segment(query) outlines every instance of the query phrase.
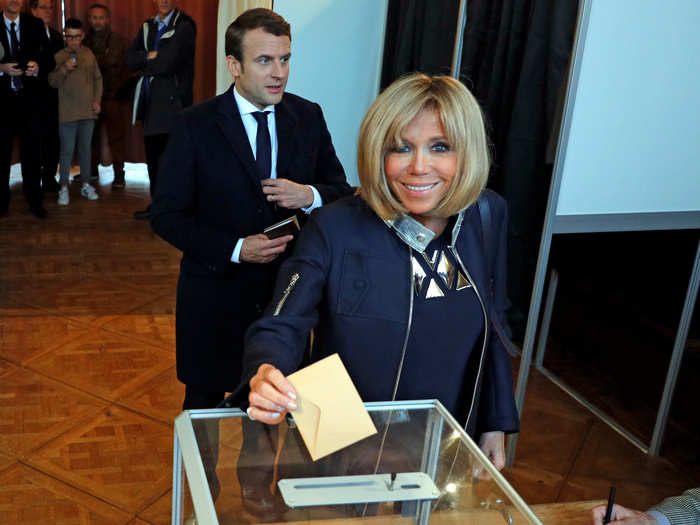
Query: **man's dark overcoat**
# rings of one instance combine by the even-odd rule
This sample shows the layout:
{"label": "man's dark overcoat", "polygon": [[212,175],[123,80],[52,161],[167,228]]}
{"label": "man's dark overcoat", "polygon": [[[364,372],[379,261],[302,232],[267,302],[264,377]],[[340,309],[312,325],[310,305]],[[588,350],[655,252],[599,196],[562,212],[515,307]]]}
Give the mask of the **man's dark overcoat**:
{"label": "man's dark overcoat", "polygon": [[[244,333],[250,324],[260,316],[270,299],[279,264],[291,250],[291,245],[283,256],[268,264],[234,263],[230,260],[238,239],[261,232],[266,227],[290,216],[295,212],[268,203],[263,193],[252,150],[231,88],[225,94],[184,111],[172,135],[159,172],[161,176],[152,207],[152,227],[157,234],[183,252],[177,291],[176,336],[178,378],[185,384],[199,387],[210,392],[231,390],[237,386],[240,376]],[[275,106],[278,146],[277,177],[315,186],[325,204],[352,192],[336,154],[319,105],[285,92],[281,102]],[[304,223],[305,213],[295,210],[300,222]]]}

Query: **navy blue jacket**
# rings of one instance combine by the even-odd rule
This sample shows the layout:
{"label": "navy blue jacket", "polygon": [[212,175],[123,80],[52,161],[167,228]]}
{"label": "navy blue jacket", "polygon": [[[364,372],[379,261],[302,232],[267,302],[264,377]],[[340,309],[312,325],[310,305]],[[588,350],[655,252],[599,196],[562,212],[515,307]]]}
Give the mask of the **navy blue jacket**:
{"label": "navy blue jacket", "polygon": [[[313,362],[338,352],[364,401],[388,401],[391,397],[409,323],[412,280],[409,246],[399,238],[395,230],[379,218],[359,196],[343,199],[314,211],[301,234],[293,255],[280,268],[273,298],[264,316],[253,324],[247,333],[243,367],[243,379],[246,384],[263,362],[272,364],[288,375],[301,367],[309,331],[314,328]],[[475,204],[462,213],[462,221],[456,237],[455,247],[482,300],[489,319],[486,341],[481,338],[471,353],[476,356],[463,384],[467,405],[455,416],[473,436],[489,431],[517,432],[519,422],[514,400],[511,364],[502,340],[504,330],[494,330],[492,320],[505,327],[505,273],[506,214],[504,200],[489,190],[486,195],[492,211],[493,257],[495,268],[486,271],[480,215]],[[451,338],[452,333],[435,333],[435,338]],[[431,360],[430,349],[425,349],[423,359]]]}
{"label": "navy blue jacket", "polygon": [[[143,120],[144,135],[166,134],[171,133],[180,111],[192,105],[195,51],[197,29],[195,21],[188,15],[179,9],[175,9],[168,25],[158,44],[158,56],[150,61],[147,54],[155,49],[155,41],[158,25],[154,17],[146,20],[127,52],[126,57],[127,66],[141,75],[135,89],[133,107],[133,121]],[[150,79],[150,86],[147,94],[144,82],[145,77]]]}

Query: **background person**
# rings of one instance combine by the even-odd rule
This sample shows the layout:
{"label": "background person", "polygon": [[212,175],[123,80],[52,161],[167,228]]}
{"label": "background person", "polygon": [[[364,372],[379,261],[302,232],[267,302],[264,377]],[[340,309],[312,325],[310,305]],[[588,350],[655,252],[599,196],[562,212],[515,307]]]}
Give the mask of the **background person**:
{"label": "background person", "polygon": [[[183,109],[192,105],[196,27],[194,20],[182,11],[176,8],[176,0],[153,0],[158,12],[156,16],[145,21],[127,53],[127,64],[130,69],[138,72],[141,77],[136,87],[133,105],[134,120],[142,120],[144,129],[144,141],[151,196],[155,194],[160,161],[179,112]],[[149,220],[151,216],[149,204],[148,209],[135,212],[135,219]]]}
{"label": "background person", "polygon": [[461,422],[498,469],[505,465],[504,433],[519,431],[519,422],[514,400],[511,365],[503,343],[505,315],[506,213],[504,201],[490,190],[483,194],[480,206],[487,200],[493,221],[483,225],[476,204],[485,187],[490,164],[482,115],[476,100],[461,83],[449,77],[415,74],[396,81],[381,94],[368,111],[361,126],[358,148],[358,170],[361,182],[360,194],[315,211],[301,234],[294,253],[280,268],[273,298],[263,317],[252,325],[246,336],[243,379],[249,382],[249,415],[263,423],[276,424],[296,405],[294,387],[284,378],[301,366],[310,329],[316,334],[311,359],[315,361],[338,352],[364,402],[437,398]]}
{"label": "background person", "polygon": [[[700,487],[688,490],[679,496],[668,498],[659,504],[644,512],[629,509],[619,505],[614,505],[613,509],[611,525],[696,525],[700,523]],[[606,506],[602,505],[591,510],[592,520],[593,525],[602,525],[606,510]]]}
{"label": "background person", "polygon": [[[244,332],[259,315],[270,298],[279,261],[291,236],[271,240],[261,233],[264,228],[295,214],[302,220],[311,209],[351,193],[318,105],[284,91],[289,73],[290,28],[283,18],[266,8],[244,12],[226,31],[226,63],[236,82],[226,93],[184,112],[163,158],[162,172],[168,174],[158,184],[153,205],[153,231],[183,252],[177,292],[176,329],[178,378],[186,385],[184,409],[214,408],[239,383]],[[251,112],[268,111],[263,130],[271,134],[266,153],[257,148],[257,138],[261,133]],[[264,168],[255,160],[275,160]]]}
{"label": "background person", "polygon": [[33,16],[22,12],[23,0],[0,0],[3,9],[0,18],[2,25],[0,32],[0,44],[2,48],[0,63],[0,105],[2,109],[3,122],[0,126],[0,218],[8,213],[10,198],[9,182],[13,142],[16,136],[20,136],[20,157],[22,169],[23,192],[28,203],[30,212],[40,219],[46,218],[47,213],[42,203],[41,178],[41,145],[42,126],[39,100],[40,92],[40,83],[39,74],[44,74],[44,69],[50,70],[52,59],[44,50],[42,44],[46,38],[42,22]]}
{"label": "background person", "polygon": [[84,43],[95,55],[102,75],[103,83],[102,110],[97,121],[92,144],[92,165],[90,173],[92,178],[99,179],[98,164],[109,165],[106,159],[110,159],[114,172],[113,187],[120,188],[125,186],[124,169],[125,149],[130,105],[126,88],[131,75],[126,65],[126,52],[129,44],[125,37],[111,30],[111,13],[108,7],[102,4],[93,4],[88,11],[88,20],[90,28]]}
{"label": "background person", "polygon": [[[265,8],[245,11],[226,29],[226,63],[235,83],[226,93],[183,112],[162,160],[161,174],[153,201],[152,230],[183,252],[177,291],[176,324],[177,378],[186,385],[183,409],[215,408],[239,383],[245,330],[260,314],[271,297],[275,276],[291,235],[271,240],[262,233],[263,229],[295,214],[303,225],[305,215],[313,209],[352,192],[336,154],[319,105],[285,91],[290,68],[291,27],[281,16]],[[211,428],[209,438],[200,437],[199,444],[208,443],[209,465],[214,465],[218,445],[216,429]],[[210,476],[213,494],[217,484]]]}
{"label": "background person", "polygon": [[[82,45],[84,35],[81,21],[72,17],[65,22],[66,47],[55,55],[56,67],[49,75],[49,84],[58,89],[59,96],[60,170],[60,187],[57,204],[66,206],[69,202],[69,191],[68,187],[71,164],[77,141],[78,152],[82,174],[89,173],[91,158],[91,144],[95,121],[101,110],[102,78],[96,59],[90,50]],[[95,189],[84,177],[82,181],[81,196],[91,201],[99,198]]]}
{"label": "background person", "polygon": [[[53,64],[49,67],[44,68],[40,77],[40,92],[38,99],[41,106],[42,133],[41,142],[41,175],[42,191],[47,192],[57,193],[61,187],[56,181],[59,158],[58,94],[56,89],[48,85],[47,77],[49,72],[53,70]],[[53,0],[31,0],[30,5],[32,14],[43,21],[45,33],[47,38],[43,44],[46,48],[46,54],[53,58],[57,52],[65,47],[64,39],[61,33],[50,26],[53,18],[54,10]]]}

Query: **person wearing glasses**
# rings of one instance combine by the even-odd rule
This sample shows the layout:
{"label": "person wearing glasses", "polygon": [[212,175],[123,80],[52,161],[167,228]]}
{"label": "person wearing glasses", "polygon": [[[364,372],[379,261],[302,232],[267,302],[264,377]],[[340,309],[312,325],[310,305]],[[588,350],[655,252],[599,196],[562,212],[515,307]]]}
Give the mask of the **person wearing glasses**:
{"label": "person wearing glasses", "polygon": [[[60,151],[60,189],[57,201],[59,205],[68,205],[70,200],[68,188],[71,162],[77,142],[81,173],[88,174],[91,166],[91,141],[96,120],[101,110],[102,86],[102,76],[95,57],[91,51],[82,45],[84,36],[81,20],[71,18],[66,21],[64,30],[66,47],[55,55],[56,67],[49,75],[50,86],[57,88],[59,93]],[[95,188],[89,184],[87,177],[83,177],[80,195],[93,202],[99,198]]]}

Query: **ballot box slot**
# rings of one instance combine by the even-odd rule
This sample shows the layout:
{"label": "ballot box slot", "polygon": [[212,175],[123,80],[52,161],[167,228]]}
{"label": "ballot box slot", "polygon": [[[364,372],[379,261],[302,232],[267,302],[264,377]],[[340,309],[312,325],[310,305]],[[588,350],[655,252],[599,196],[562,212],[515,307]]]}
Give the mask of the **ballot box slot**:
{"label": "ballot box slot", "polygon": [[404,501],[426,501],[438,499],[440,493],[434,482],[425,472],[408,472],[404,473],[346,476],[284,479],[278,481],[279,489],[286,504],[291,507],[299,507]]}
{"label": "ballot box slot", "polygon": [[374,482],[366,481],[358,482],[332,483],[310,484],[305,484],[295,485],[294,488],[298,490],[312,489],[333,488],[338,488],[360,486],[371,486],[375,484]]}

